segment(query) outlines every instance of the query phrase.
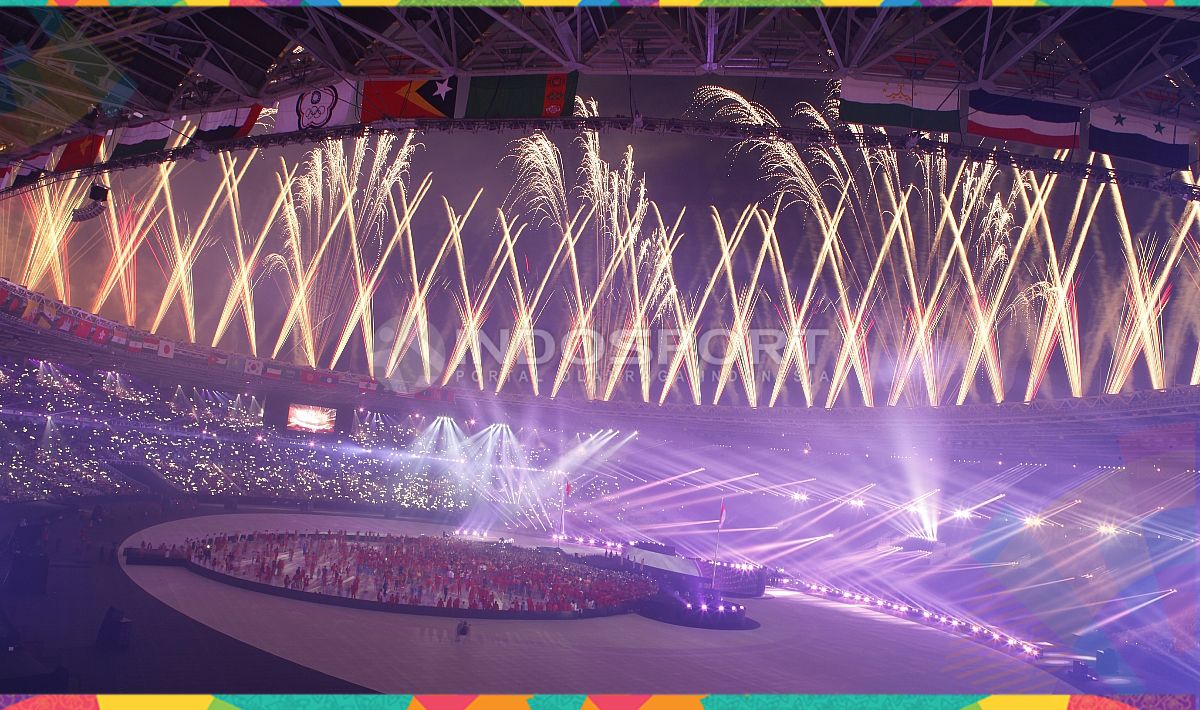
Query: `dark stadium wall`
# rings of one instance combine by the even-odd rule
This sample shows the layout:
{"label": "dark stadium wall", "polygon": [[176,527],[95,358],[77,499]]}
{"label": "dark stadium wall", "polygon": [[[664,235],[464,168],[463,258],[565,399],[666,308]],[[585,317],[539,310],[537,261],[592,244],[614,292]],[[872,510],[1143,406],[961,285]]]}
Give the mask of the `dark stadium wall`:
{"label": "dark stadium wall", "polygon": [[263,421],[267,428],[273,427],[280,430],[286,429],[289,409],[291,402],[279,394],[275,394],[266,398],[264,405]]}
{"label": "dark stadium wall", "polygon": [[350,406],[341,406],[336,408],[335,428],[338,433],[347,434],[352,433],[354,428],[355,408]]}

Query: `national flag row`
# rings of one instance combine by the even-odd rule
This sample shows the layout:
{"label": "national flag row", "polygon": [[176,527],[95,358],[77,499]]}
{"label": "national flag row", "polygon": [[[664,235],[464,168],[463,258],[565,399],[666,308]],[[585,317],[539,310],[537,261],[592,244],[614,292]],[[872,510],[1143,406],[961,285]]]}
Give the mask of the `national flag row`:
{"label": "national flag row", "polygon": [[[432,77],[425,79],[369,79],[359,82],[340,82],[312,88],[278,100],[271,132],[280,134],[397,119],[502,118],[555,118],[572,115],[578,80],[578,72],[518,76]],[[65,173],[87,168],[102,160],[117,160],[164,151],[169,145],[182,146],[193,142],[211,143],[247,137],[258,123],[264,107],[257,105],[207,112],[193,119],[151,121],[112,131],[81,136],[61,146],[21,158],[0,167],[0,189],[23,186],[36,181],[45,172]],[[111,148],[104,156],[105,144]]]}
{"label": "national flag row", "polygon": [[175,341],[137,330],[73,308],[37,293],[29,291],[11,282],[0,279],[0,315],[21,320],[43,330],[55,330],[87,342],[131,353],[153,354],[161,358],[190,360],[248,375],[278,380],[290,380],[319,387],[355,387],[360,392],[380,391],[380,382],[371,376],[344,372],[322,371],[269,360],[230,355],[221,351],[185,343],[181,347]]}
{"label": "national flag row", "polygon": [[845,79],[840,83],[839,116],[843,122],[942,133],[960,133],[1057,149],[1083,149],[1179,170],[1187,169],[1195,162],[1196,130],[1178,122],[1133,116],[1116,108],[1087,109],[1051,101],[995,94],[981,89],[961,90],[956,87],[906,82],[886,82]]}

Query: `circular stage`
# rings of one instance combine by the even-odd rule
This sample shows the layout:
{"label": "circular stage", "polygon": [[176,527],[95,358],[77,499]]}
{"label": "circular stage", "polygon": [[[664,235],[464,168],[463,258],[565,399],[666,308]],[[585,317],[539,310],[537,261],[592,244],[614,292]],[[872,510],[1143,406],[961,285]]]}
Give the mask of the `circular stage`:
{"label": "circular stage", "polygon": [[[759,629],[733,634],[669,625],[631,614],[579,621],[476,620],[468,641],[455,642],[455,619],[368,611],[288,599],[225,585],[180,568],[125,566],[125,573],[144,590],[178,611],[222,633],[280,657],[380,692],[592,693],[1046,693],[1071,691],[1065,683],[1029,662],[909,621],[796,593],[772,589],[767,598],[746,600],[747,613],[761,624]],[[337,530],[402,534],[441,534],[445,527],[419,522],[311,514],[247,512],[182,519],[154,526],[128,537],[123,546],[175,541],[217,533],[281,530]],[[545,541],[515,534],[517,544],[534,545]]]}

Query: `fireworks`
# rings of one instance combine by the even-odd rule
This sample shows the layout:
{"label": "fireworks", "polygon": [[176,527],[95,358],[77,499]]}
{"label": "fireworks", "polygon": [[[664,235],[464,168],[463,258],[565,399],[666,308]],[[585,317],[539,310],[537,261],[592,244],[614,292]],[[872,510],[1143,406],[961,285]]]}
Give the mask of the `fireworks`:
{"label": "fireworks", "polygon": [[[138,190],[115,186],[121,196],[94,225],[76,226],[68,217],[85,189],[78,181],[55,184],[4,205],[18,280],[94,311],[109,307],[116,292],[125,321],[138,324],[140,303],[150,302],[149,330],[181,329],[189,339],[242,350],[229,327],[241,320],[248,354],[405,379],[405,384],[477,387],[481,390],[651,402],[738,403],[750,406],[941,405],[1098,394],[1200,381],[1195,312],[1171,301],[1190,302],[1200,259],[1195,238],[1200,205],[1156,205],[1166,236],[1138,231],[1120,189],[994,165],[953,163],[937,155],[905,155],[870,146],[805,148],[770,137],[746,140],[731,153],[732,160],[754,159],[765,184],[764,200],[731,213],[715,205],[704,227],[685,235],[684,210],[665,212],[627,145],[609,162],[597,132],[583,129],[570,144],[537,132],[513,141],[499,168],[515,178],[505,196],[476,192],[466,206],[429,198],[437,190],[433,174],[411,180],[418,137],[380,133],[317,145],[301,162],[280,160],[271,184],[255,173],[260,154],[220,155],[212,191],[182,198],[177,167],[160,165]],[[769,127],[781,125],[766,109],[724,88],[700,89],[693,110],[724,121]],[[840,126],[828,103],[797,106],[795,119],[819,130],[870,133],[878,129]],[[80,254],[106,248],[106,267],[72,291],[70,274],[82,267]],[[222,276],[197,278],[217,244],[223,256]],[[600,115],[595,101],[579,101],[578,114]],[[148,249],[162,274],[140,268]],[[411,351],[419,364],[411,371],[399,367]]]}

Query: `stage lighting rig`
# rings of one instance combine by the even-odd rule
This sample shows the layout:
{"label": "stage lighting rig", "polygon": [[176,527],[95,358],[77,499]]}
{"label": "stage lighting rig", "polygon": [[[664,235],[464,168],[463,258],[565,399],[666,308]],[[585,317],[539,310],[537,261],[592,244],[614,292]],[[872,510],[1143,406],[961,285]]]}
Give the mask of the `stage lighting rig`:
{"label": "stage lighting rig", "polygon": [[73,210],[71,218],[72,222],[83,222],[94,218],[102,214],[106,208],[109,191],[109,188],[99,183],[94,183],[89,190],[88,196],[89,202]]}

